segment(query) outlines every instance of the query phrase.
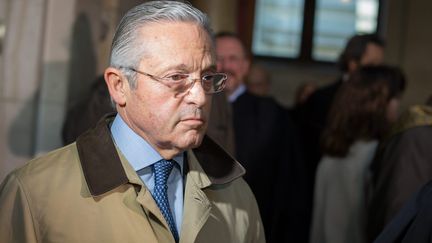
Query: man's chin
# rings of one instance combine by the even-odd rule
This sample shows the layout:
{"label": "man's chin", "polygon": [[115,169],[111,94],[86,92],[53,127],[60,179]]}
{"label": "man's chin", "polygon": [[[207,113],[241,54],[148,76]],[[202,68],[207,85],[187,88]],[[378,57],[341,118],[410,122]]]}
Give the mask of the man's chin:
{"label": "man's chin", "polygon": [[180,143],[184,150],[195,148],[200,146],[204,136],[204,134],[205,133],[194,130],[193,131],[186,133],[181,139]]}

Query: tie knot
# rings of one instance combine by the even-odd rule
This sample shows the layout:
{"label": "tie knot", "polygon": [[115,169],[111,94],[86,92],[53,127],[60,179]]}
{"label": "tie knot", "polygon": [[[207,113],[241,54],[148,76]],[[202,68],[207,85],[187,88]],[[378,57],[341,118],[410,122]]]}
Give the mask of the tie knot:
{"label": "tie knot", "polygon": [[157,162],[153,165],[154,169],[155,177],[155,181],[156,185],[166,185],[167,181],[175,162],[172,160],[167,160],[163,159]]}

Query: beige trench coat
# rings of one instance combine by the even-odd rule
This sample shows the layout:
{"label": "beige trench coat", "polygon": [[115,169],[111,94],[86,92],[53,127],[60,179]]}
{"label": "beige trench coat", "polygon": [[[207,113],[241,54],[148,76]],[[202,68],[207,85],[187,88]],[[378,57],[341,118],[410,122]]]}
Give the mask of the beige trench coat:
{"label": "beige trench coat", "polygon": [[[174,242],[172,235],[150,192],[126,160],[117,150],[112,141],[108,126],[109,118],[99,123],[97,127],[78,138],[77,142],[59,149],[32,161],[23,167],[11,173],[3,182],[0,187],[0,242],[56,242],[63,243],[110,242],[139,243]],[[199,148],[187,152],[187,167],[185,174],[184,215],[180,237],[180,242],[225,242],[264,242],[264,233],[256,202],[248,186],[240,176],[245,172],[242,167],[212,141],[206,137]]]}

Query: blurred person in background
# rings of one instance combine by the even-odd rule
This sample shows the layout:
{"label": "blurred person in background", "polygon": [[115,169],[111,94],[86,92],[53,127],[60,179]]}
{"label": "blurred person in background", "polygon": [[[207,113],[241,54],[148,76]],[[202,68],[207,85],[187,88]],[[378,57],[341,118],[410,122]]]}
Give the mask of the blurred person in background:
{"label": "blurred person in background", "polygon": [[432,178],[432,104],[427,104],[423,105],[415,105],[406,110],[400,117],[397,122],[393,127],[392,132],[385,141],[380,144],[380,148],[374,161],[371,166],[372,178],[370,186],[370,199],[368,211],[368,219],[367,230],[369,241],[373,241],[384,228],[395,216],[412,195]]}
{"label": "blurred person in background", "polygon": [[298,150],[296,130],[286,111],[272,97],[264,97],[255,95],[248,91],[245,84],[250,68],[250,53],[236,34],[229,32],[221,32],[216,35],[217,70],[228,74],[226,89],[228,99],[232,106],[235,138],[236,155],[238,160],[246,169],[245,179],[250,186],[257,200],[265,229],[267,242],[304,242],[308,227],[306,222],[303,193],[303,169],[295,167],[302,164],[300,158],[301,154]]}
{"label": "blurred person in background", "polygon": [[397,117],[400,98],[405,86],[405,79],[401,71],[397,68],[385,66],[364,66],[351,74],[348,81],[342,84],[336,95],[329,114],[327,125],[323,133],[322,142],[323,156],[318,165],[315,182],[313,216],[310,243],[362,243],[366,242],[365,232],[366,196],[365,185],[370,164],[373,159],[379,141],[383,139],[390,125]]}
{"label": "blurred person in background", "polygon": [[294,100],[294,104],[292,107],[288,109],[288,112],[292,114],[291,115],[296,123],[298,124],[301,117],[299,117],[302,113],[301,114],[304,105],[312,94],[317,90],[317,85],[314,83],[310,82],[306,82],[301,84],[296,88],[295,93]]}
{"label": "blurred person in background", "polygon": [[294,104],[296,107],[302,105],[307,102],[307,101],[312,94],[317,90],[317,87],[315,83],[307,82],[302,84],[296,89],[295,96]]}
{"label": "blurred person in background", "polygon": [[89,129],[94,127],[103,116],[109,113],[116,112],[110,100],[110,95],[103,76],[102,74],[96,78],[91,87],[90,94],[84,97],[74,104],[67,110],[65,120],[62,129],[62,135],[63,145],[67,145],[75,141],[78,137],[80,135]]}
{"label": "blurred person in background", "polygon": [[383,63],[384,55],[384,42],[380,37],[374,34],[353,35],[348,41],[339,58],[338,64],[341,74],[338,80],[326,86],[319,88],[309,97],[299,113],[298,122],[300,126],[302,136],[304,137],[307,158],[310,165],[311,172],[314,173],[316,165],[321,156],[320,145],[320,140],[323,129],[325,129],[329,111],[336,93],[345,81],[349,80],[349,76],[360,67],[367,65],[378,65]]}
{"label": "blurred person in background", "polygon": [[255,95],[265,97],[270,95],[271,83],[271,77],[269,72],[262,66],[257,64],[256,64],[251,65],[251,66],[247,76],[245,80],[246,87],[249,92]]}
{"label": "blurred person in background", "polygon": [[227,99],[226,93],[223,91],[213,95],[212,105],[209,122],[206,134],[212,138],[216,142],[231,155],[235,157],[235,144],[233,119],[232,112],[232,108]]}
{"label": "blurred person in background", "polygon": [[359,34],[351,37],[347,42],[339,57],[338,63],[338,67],[340,71],[340,76],[336,81],[332,83],[317,89],[303,104],[294,109],[293,116],[297,126],[298,126],[303,143],[305,165],[306,169],[307,183],[310,187],[305,190],[310,199],[306,204],[309,208],[309,211],[312,211],[312,200],[315,182],[316,168],[322,154],[320,143],[322,133],[326,126],[327,122],[328,114],[334,98],[337,92],[344,83],[349,80],[349,76],[360,67],[367,65],[378,65],[383,62],[384,54],[384,42],[380,37],[374,34]]}

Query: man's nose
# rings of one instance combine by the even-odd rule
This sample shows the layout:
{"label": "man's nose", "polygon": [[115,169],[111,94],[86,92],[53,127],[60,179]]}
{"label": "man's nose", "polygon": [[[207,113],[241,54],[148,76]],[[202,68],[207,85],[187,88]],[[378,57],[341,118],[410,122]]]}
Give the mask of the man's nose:
{"label": "man's nose", "polygon": [[192,83],[190,88],[185,98],[188,100],[186,101],[193,103],[197,105],[197,107],[201,107],[204,106],[207,100],[207,97],[201,82],[201,79],[192,79],[194,80],[189,80],[194,83]]}

